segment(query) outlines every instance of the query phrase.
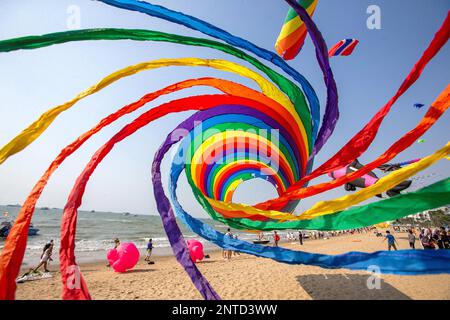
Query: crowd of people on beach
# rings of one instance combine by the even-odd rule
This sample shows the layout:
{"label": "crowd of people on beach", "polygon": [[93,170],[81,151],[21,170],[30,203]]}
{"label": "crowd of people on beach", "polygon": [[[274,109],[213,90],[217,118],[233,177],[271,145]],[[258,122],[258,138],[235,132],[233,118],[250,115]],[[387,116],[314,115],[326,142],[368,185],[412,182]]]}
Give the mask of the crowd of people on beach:
{"label": "crowd of people on beach", "polygon": [[304,239],[315,239],[313,240],[322,239],[328,239],[334,237],[345,235],[359,234],[364,233],[370,232],[372,228],[368,227],[367,228],[363,228],[347,230],[333,231],[312,231],[306,232],[299,229],[297,237],[294,232],[288,232],[286,235],[286,240],[289,241],[297,241],[297,239],[302,246]]}
{"label": "crowd of people on beach", "polygon": [[422,228],[419,235],[419,239],[424,249],[450,249],[450,238],[449,229],[444,227],[439,228],[434,228],[433,230],[430,228]]}
{"label": "crowd of people on beach", "polygon": [[[286,234],[286,240],[290,242],[298,241],[300,245],[304,244],[305,239],[313,240],[326,239],[339,236],[368,233],[372,233],[379,237],[383,237],[382,243],[387,240],[388,250],[398,250],[398,244],[397,240],[390,230],[386,230],[384,235],[375,227],[366,227],[357,229],[334,231],[310,231],[306,232],[302,230],[298,230],[297,236],[293,231]],[[450,231],[448,227],[442,227],[438,228],[410,228],[406,230],[410,249],[416,249],[416,243],[418,239],[424,250],[445,249],[450,249]],[[29,272],[37,273],[42,266],[45,273],[49,272],[48,265],[52,258],[54,243],[53,239],[46,243],[41,254],[39,264]],[[154,264],[151,258],[153,247],[153,242],[151,238],[147,241],[145,260],[148,264]],[[239,252],[227,249],[223,249],[222,254],[223,259],[227,260],[231,260],[232,256],[238,256]],[[281,238],[278,232],[274,231],[272,236],[273,242],[273,246],[278,247]],[[233,239],[238,239],[238,235],[232,233],[229,227],[224,235]],[[398,227],[394,227],[392,232],[404,232],[405,230]],[[117,237],[114,241],[114,249],[120,245],[120,241]],[[264,234],[259,234],[259,239],[264,238]]]}
{"label": "crowd of people on beach", "polygon": [[[418,238],[424,250],[446,249],[450,249],[450,238],[449,229],[444,227],[431,229],[432,228],[421,228],[419,232]],[[416,235],[418,231],[414,228],[407,229],[408,236],[408,240],[410,249],[416,249],[415,244],[417,240],[417,235]],[[388,229],[386,235],[383,240],[387,240],[388,244],[388,250],[392,249],[397,250],[398,243],[394,237]],[[393,229],[398,232],[402,231],[398,228]]]}
{"label": "crowd of people on beach", "polygon": [[[347,235],[360,234],[372,232],[378,237],[383,237],[383,242],[387,240],[388,250],[397,250],[398,243],[395,237],[390,230],[386,230],[384,235],[375,227],[366,227],[364,228],[336,231],[313,231],[305,232],[299,229],[297,237],[293,232],[288,232],[286,235],[286,240],[291,242],[299,240],[300,245],[303,245],[305,239],[311,239],[315,240],[320,239],[327,239],[338,236]],[[421,228],[419,231],[413,228],[406,229],[408,240],[410,249],[416,249],[416,241],[419,240],[423,249],[450,249],[450,231],[448,227],[442,227],[438,228]],[[393,231],[398,232],[402,232],[406,230],[395,225]],[[278,235],[274,230],[273,240],[274,238],[274,246],[278,246],[279,240],[275,241],[275,239]]]}

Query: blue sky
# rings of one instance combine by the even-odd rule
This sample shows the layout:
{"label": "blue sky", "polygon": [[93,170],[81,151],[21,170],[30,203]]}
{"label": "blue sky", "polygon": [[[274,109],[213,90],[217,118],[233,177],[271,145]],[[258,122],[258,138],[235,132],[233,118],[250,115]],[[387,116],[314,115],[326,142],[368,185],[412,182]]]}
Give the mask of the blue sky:
{"label": "blue sky", "polygon": [[[334,134],[315,161],[316,165],[327,159],[355,134],[396,91],[443,21],[450,7],[449,0],[420,1],[416,0],[375,1],[353,0],[321,0],[318,4],[314,18],[329,47],[343,38],[356,38],[361,41],[351,57],[332,58],[331,65],[338,85],[341,116]],[[194,57],[238,60],[214,50],[160,43],[124,41],[96,41],[71,43],[35,50],[0,53],[0,146],[5,144],[47,109],[66,101],[114,71],[129,65],[161,58]],[[250,81],[226,73],[204,68],[173,67],[141,73],[123,80],[82,101],[59,117],[43,135],[24,151],[12,157],[0,166],[0,203],[22,203],[35,183],[61,149],[108,114],[148,93],[174,82],[194,77],[211,76],[227,79],[255,87]],[[87,187],[82,208],[106,211],[128,211],[141,214],[157,214],[150,177],[150,168],[154,153],[162,141],[175,125],[192,113],[186,112],[168,116],[151,124],[117,146],[96,170]],[[138,13],[121,10],[98,2],[85,0],[69,0],[24,1],[4,0],[0,2],[0,39],[67,30],[68,7],[77,5],[81,13],[81,28],[111,27],[149,29],[194,36],[202,34],[183,27]],[[196,16],[267,49],[272,50],[288,8],[284,1],[268,0],[185,0],[151,2]],[[396,104],[384,122],[374,143],[359,160],[364,163],[373,160],[407,131],[413,128],[426,112],[412,107],[415,102],[430,104],[449,82],[450,50],[448,44],[430,63],[419,80]],[[214,92],[210,89],[196,88],[159,99],[140,111],[125,117],[104,130],[89,141],[57,170],[37,205],[63,208],[73,184],[93,153],[117,131],[148,108],[187,95]],[[394,161],[402,161],[427,155],[444,145],[449,140],[448,127],[450,117],[447,113],[423,137],[426,143],[416,144],[398,156]],[[301,54],[290,64],[304,75],[315,89],[323,107],[325,99],[323,79],[316,61],[311,41],[307,39]],[[261,181],[248,181],[238,188],[234,201],[252,204],[276,195],[271,186]],[[195,201],[183,176],[178,192],[182,205],[195,216],[206,217]],[[430,178],[416,183],[415,188],[446,177],[450,171],[449,161],[442,161],[419,175],[435,174]],[[367,6],[377,4],[381,10],[381,30],[369,30],[366,26]],[[303,201],[297,210],[302,211],[316,202],[346,194],[342,187]],[[168,158],[162,171],[168,173]],[[313,182],[327,181],[327,176]]]}

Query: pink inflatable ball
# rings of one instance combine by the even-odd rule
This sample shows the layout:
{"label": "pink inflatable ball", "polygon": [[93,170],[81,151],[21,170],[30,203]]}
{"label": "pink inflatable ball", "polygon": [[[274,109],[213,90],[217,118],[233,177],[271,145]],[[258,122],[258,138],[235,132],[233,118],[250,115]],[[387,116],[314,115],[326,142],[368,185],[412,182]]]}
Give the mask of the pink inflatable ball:
{"label": "pink inflatable ball", "polygon": [[110,266],[112,266],[113,265],[115,261],[119,259],[118,253],[116,249],[111,249],[107,251],[107,256],[106,256]]}
{"label": "pink inflatable ball", "polygon": [[198,246],[193,246],[191,252],[191,257],[193,260],[195,262],[203,260],[204,257],[203,248]]}
{"label": "pink inflatable ball", "polygon": [[137,263],[139,261],[140,255],[139,251],[136,246],[132,243],[121,243],[116,249],[112,249],[108,251],[107,257],[110,264],[114,271],[122,273],[133,268]]}
{"label": "pink inflatable ball", "polygon": [[187,244],[191,258],[194,262],[195,263],[199,261],[203,260],[204,257],[203,246],[201,242],[197,240],[193,240],[189,239],[191,240],[187,240]]}

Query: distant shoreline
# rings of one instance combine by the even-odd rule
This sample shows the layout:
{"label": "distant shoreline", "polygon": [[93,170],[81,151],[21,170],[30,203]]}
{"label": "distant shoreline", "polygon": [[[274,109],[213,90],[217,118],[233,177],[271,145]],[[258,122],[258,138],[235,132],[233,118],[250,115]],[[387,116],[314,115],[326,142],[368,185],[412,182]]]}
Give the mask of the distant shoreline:
{"label": "distant shoreline", "polygon": [[[150,214],[134,213],[126,211],[127,212],[106,211],[91,209],[79,209],[78,212],[89,213],[109,213],[123,215],[129,215],[134,216],[132,215],[147,216],[160,216],[157,214]],[[44,211],[51,210],[58,210],[63,211],[64,209],[63,208],[42,206],[44,207],[36,207],[35,210],[40,210]],[[0,204],[0,207],[2,207],[21,208],[23,206],[20,204]]]}

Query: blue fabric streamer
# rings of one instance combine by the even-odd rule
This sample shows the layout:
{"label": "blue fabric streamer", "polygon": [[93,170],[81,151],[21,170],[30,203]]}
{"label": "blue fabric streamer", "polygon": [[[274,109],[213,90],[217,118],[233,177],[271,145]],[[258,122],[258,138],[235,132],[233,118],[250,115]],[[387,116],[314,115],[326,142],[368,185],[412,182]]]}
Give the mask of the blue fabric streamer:
{"label": "blue fabric streamer", "polygon": [[[343,268],[353,270],[368,270],[377,267],[380,273],[387,274],[410,275],[450,273],[450,250],[414,250],[380,251],[371,253],[361,252],[352,252],[336,255],[317,254],[291,250],[279,247],[271,247],[253,244],[242,240],[230,238],[190,215],[184,210],[178,201],[176,194],[177,182],[181,173],[186,165],[181,157],[172,161],[169,185],[169,192],[175,213],[194,233],[224,249],[237,251],[260,257],[269,258],[283,263],[312,265],[332,269]],[[183,129],[187,131],[193,130],[195,122],[208,117],[205,113],[214,112],[211,110],[199,112],[187,119],[174,130],[178,133]],[[163,145],[165,149],[181,140],[184,136],[178,136],[179,141],[174,141],[170,133]],[[186,143],[190,140],[183,140],[176,155],[183,154],[182,150],[187,147]]]}

